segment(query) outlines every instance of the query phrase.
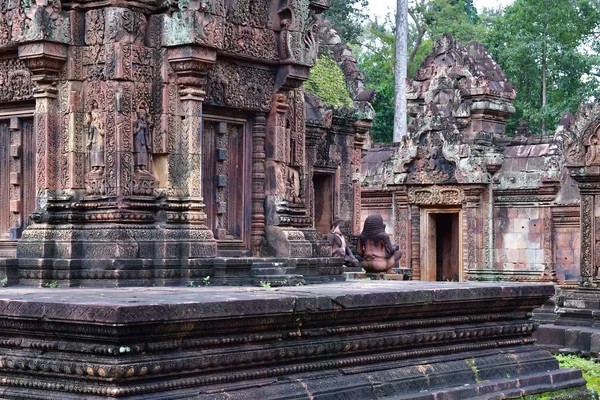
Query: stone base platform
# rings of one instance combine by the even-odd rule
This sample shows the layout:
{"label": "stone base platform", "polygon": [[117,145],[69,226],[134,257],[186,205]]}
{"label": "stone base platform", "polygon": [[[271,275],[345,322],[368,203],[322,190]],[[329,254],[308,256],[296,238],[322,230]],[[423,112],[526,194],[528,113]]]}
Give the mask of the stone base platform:
{"label": "stone base platform", "polygon": [[553,311],[554,319],[545,318],[549,313],[543,308],[536,311],[534,318],[543,323],[535,334],[539,344],[552,352],[565,353],[575,353],[587,356],[600,357],[600,290],[592,288],[558,288]]}
{"label": "stone base platform", "polygon": [[361,269],[358,271],[352,271],[344,273],[346,280],[396,280],[405,281],[412,280],[413,276],[413,270],[410,268],[395,268],[393,274],[379,273],[368,273]]}
{"label": "stone base platform", "polygon": [[0,279],[6,278],[7,286],[22,285],[41,287],[50,284],[62,287],[126,287],[149,286],[194,286],[203,284],[236,286],[243,285],[258,285],[262,282],[272,283],[281,286],[309,283],[324,283],[344,280],[343,274],[345,270],[343,259],[329,257],[311,258],[267,259],[237,257],[233,258],[214,257],[216,258],[174,259],[45,259],[26,258],[0,259]]}
{"label": "stone base platform", "polygon": [[531,394],[554,392],[554,398],[591,399],[593,394],[587,388],[579,370],[561,370],[551,354],[535,345],[532,335],[537,326],[530,313],[555,293],[552,285],[516,284],[460,284],[389,281],[356,281],[318,285],[272,289],[234,287],[82,289],[47,289],[11,288],[0,290],[0,399],[198,399],[202,400],[241,399],[483,399],[518,398]]}

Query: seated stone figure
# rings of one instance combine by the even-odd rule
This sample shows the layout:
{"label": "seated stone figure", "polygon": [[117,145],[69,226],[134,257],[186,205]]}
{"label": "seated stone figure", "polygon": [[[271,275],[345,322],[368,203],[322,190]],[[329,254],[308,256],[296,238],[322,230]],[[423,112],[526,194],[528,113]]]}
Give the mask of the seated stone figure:
{"label": "seated stone figure", "polygon": [[364,224],[363,230],[358,238],[357,247],[357,254],[362,257],[362,265],[365,271],[372,273],[384,272],[389,274],[393,273],[392,268],[397,265],[402,254],[399,250],[399,246],[396,244],[392,245],[389,236],[385,231],[385,225],[380,214],[368,216]]}
{"label": "seated stone figure", "polygon": [[328,236],[329,242],[332,248],[332,257],[337,257],[345,259],[345,265],[352,267],[358,267],[359,263],[353,254],[351,250],[347,244],[344,236],[341,230],[341,225],[344,221],[336,218],[331,226],[331,232]]}

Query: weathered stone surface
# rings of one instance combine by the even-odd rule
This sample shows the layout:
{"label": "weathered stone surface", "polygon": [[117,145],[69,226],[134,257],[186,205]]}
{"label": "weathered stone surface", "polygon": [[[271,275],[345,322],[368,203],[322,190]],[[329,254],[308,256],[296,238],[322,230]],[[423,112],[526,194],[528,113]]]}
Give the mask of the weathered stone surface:
{"label": "weathered stone surface", "polygon": [[477,395],[510,393],[529,394],[572,387],[587,394],[579,371],[559,370],[555,358],[534,345],[531,336],[537,325],[530,320],[530,311],[555,292],[552,286],[497,284],[440,284],[389,282],[383,281],[320,285],[269,290],[253,288],[103,289],[7,289],[0,293],[0,372],[3,398],[28,399],[46,396],[63,399],[96,398],[216,399],[225,398],[334,398],[430,398],[435,394],[463,398]]}
{"label": "weathered stone surface", "polygon": [[[408,106],[411,125],[404,140],[395,144],[375,144],[363,159],[361,174],[362,196],[362,221],[368,215],[378,213],[389,216],[386,220],[403,252],[402,266],[412,268],[417,278],[427,280],[444,280],[450,277],[458,280],[577,281],[580,251],[565,251],[561,239],[579,243],[579,191],[566,169],[566,155],[562,139],[568,132],[569,120],[563,121],[554,135],[531,135],[526,123],[521,124],[512,138],[505,134],[505,120],[514,110],[511,103],[515,95],[514,86],[481,45],[473,42],[465,46],[448,36],[443,36],[418,70],[408,90]],[[437,252],[443,253],[442,259],[451,257],[455,270],[449,275],[437,271]],[[437,218],[444,214],[459,215],[454,223],[438,223]],[[444,230],[455,239],[437,243]],[[459,257],[451,255],[458,252],[449,248],[450,242],[453,247],[462,249]]]}

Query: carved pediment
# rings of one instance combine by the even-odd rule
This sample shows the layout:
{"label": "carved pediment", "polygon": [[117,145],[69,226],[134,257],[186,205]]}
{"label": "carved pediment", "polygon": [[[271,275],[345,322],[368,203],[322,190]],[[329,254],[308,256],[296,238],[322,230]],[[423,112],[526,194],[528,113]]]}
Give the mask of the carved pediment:
{"label": "carved pediment", "polygon": [[555,139],[563,145],[565,157],[566,165],[572,167],[579,167],[600,166],[600,102],[597,101],[590,104],[582,104],[579,108],[577,114],[573,117],[567,114],[558,126],[555,133]]}
{"label": "carved pediment", "polygon": [[433,132],[421,136],[419,140],[415,158],[407,165],[407,170],[408,174],[406,183],[413,184],[456,183],[455,175],[456,167],[455,163],[446,159],[443,153],[443,141],[440,133]]}

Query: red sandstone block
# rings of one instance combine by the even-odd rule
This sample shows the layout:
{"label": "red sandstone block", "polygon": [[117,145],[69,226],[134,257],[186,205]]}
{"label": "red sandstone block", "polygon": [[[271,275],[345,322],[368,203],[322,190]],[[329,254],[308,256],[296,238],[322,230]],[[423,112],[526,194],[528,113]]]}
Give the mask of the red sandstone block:
{"label": "red sandstone block", "polygon": [[560,250],[560,249],[555,252],[556,261],[565,264],[570,264],[574,263],[574,251],[572,250]]}
{"label": "red sandstone block", "polygon": [[541,248],[542,236],[542,234],[538,232],[538,233],[530,231],[528,235],[528,248],[533,249],[537,249]]}
{"label": "red sandstone block", "polygon": [[21,212],[21,201],[19,200],[11,200],[10,203],[10,212],[17,213]]}
{"label": "red sandstone block", "polygon": [[517,218],[513,219],[513,232],[516,233],[525,233],[529,232],[529,219],[523,218]]}
{"label": "red sandstone block", "polygon": [[575,248],[574,243],[575,239],[573,234],[568,232],[565,232],[557,231],[555,235],[555,244],[556,248],[561,249],[571,249]]}
{"label": "red sandstone block", "polygon": [[530,220],[529,221],[529,230],[530,234],[531,232],[538,233],[542,231],[543,221],[540,219],[532,219]]}

